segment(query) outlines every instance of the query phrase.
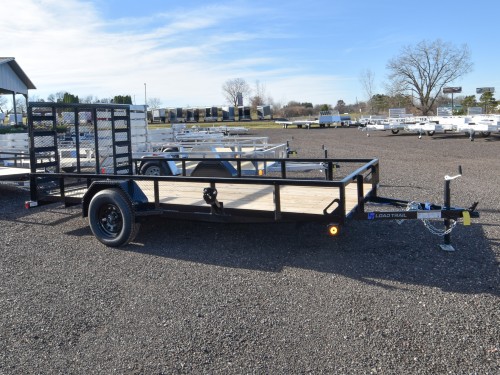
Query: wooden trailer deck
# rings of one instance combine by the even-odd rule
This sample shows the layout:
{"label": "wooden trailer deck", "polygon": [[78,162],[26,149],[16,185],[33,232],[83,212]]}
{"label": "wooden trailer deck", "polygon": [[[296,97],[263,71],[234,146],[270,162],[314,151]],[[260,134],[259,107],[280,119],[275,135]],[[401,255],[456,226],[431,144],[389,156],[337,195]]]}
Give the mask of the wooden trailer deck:
{"label": "wooden trailer deck", "polygon": [[[317,215],[323,215],[323,210],[335,199],[340,199],[340,188],[332,186],[309,186],[281,185],[279,188],[281,211]],[[223,203],[225,208],[267,211],[275,211],[274,191],[275,187],[271,185],[245,184],[217,183],[216,188],[218,192],[217,200]],[[160,181],[159,186],[159,203],[176,205],[207,206],[203,198],[203,190],[211,185],[209,183],[191,182]],[[346,213],[351,212],[358,203],[356,183],[346,185],[345,194],[345,201]],[[137,181],[138,185],[148,198],[149,202],[154,202],[154,193],[152,181]],[[373,185],[365,183],[363,187],[364,196],[369,195]]]}
{"label": "wooden trailer deck", "polygon": [[26,168],[12,167],[0,167],[0,180],[11,181],[27,180],[29,177],[30,169]]}
{"label": "wooden trailer deck", "polygon": [[[323,215],[326,207],[336,199],[340,199],[340,188],[333,186],[312,186],[280,185],[279,189],[280,199],[280,211],[284,212],[314,215]],[[216,188],[218,192],[217,198],[227,209],[238,209],[275,212],[276,208],[274,196],[275,185],[217,183]],[[202,196],[205,188],[210,187],[210,183],[206,182],[158,181],[159,203],[180,206],[209,207]],[[355,209],[358,203],[357,188],[356,182],[345,186],[345,211],[346,215]],[[155,203],[153,180],[136,180],[135,182],[145,195],[150,203]],[[88,189],[81,186],[73,189],[69,188],[65,191],[65,198],[71,198],[82,199]],[[372,189],[372,184],[363,183],[363,194],[366,198]],[[47,196],[60,197],[60,193],[58,189],[48,192]],[[338,205],[333,205],[328,211],[335,209]]]}

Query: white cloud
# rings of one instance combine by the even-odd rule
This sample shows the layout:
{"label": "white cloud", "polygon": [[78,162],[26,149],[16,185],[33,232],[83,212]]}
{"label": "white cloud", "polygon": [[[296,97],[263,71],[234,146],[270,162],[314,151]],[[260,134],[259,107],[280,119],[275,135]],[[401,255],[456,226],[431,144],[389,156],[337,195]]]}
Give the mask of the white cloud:
{"label": "white cloud", "polygon": [[[59,91],[66,91],[82,97],[89,95],[104,97],[129,94],[136,97],[136,103],[144,102],[144,83],[146,83],[148,97],[159,97],[165,106],[223,104],[221,86],[228,78],[243,77],[251,86],[256,79],[267,83],[268,94],[274,97],[315,102],[336,101],[344,89],[343,82],[336,77],[308,75],[300,69],[287,67],[286,61],[279,56],[252,57],[248,55],[239,55],[235,49],[240,43],[265,37],[269,38],[269,31],[261,30],[262,34],[239,30],[232,32],[225,31],[221,24],[236,14],[228,8],[207,7],[193,10],[178,17],[168,17],[164,14],[155,14],[152,19],[134,19],[103,20],[90,2],[74,0],[57,1],[53,0],[19,0],[2,4],[2,13],[15,15],[0,24],[3,55],[14,57],[38,89],[32,93],[42,98]],[[147,23],[156,27],[144,28]],[[193,32],[197,36],[193,43]],[[204,13],[212,16],[204,18]]]}

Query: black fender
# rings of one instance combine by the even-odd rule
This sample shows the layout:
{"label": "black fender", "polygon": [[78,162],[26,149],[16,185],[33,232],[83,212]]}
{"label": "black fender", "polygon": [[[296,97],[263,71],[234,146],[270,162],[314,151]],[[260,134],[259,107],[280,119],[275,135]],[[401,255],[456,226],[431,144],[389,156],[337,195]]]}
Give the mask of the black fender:
{"label": "black fender", "polygon": [[199,162],[193,170],[190,176],[197,177],[233,177],[237,175],[236,169],[227,161],[221,161],[203,161]]}
{"label": "black fender", "polygon": [[89,205],[94,195],[103,190],[108,189],[117,188],[121,189],[126,196],[130,201],[134,210],[148,203],[148,200],[145,194],[135,182],[131,180],[105,180],[101,181],[94,181],[90,186],[84,195],[82,201],[82,216],[87,217],[88,215]]}

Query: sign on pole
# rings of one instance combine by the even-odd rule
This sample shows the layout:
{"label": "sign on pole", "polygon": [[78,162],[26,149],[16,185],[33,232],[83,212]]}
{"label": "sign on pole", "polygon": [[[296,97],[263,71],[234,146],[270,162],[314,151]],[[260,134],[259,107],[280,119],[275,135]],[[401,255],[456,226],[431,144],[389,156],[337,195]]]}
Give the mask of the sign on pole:
{"label": "sign on pole", "polygon": [[478,94],[482,94],[486,92],[490,92],[493,93],[495,92],[495,88],[493,87],[482,87],[480,88],[476,88],[476,93]]}
{"label": "sign on pole", "polygon": [[461,93],[462,91],[462,87],[447,87],[443,88],[443,93],[447,94],[448,93]]}

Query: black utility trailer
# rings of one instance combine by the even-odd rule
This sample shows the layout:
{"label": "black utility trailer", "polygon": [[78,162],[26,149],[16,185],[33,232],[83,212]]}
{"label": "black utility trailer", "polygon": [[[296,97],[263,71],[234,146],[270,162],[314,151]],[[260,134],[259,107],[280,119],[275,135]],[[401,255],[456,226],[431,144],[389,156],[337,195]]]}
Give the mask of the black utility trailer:
{"label": "black utility trailer", "polygon": [[[321,222],[327,224],[330,234],[335,235],[348,218],[367,220],[403,220],[408,219],[443,220],[445,225],[445,250],[452,250],[449,232],[461,217],[466,225],[471,216],[477,216],[474,205],[468,209],[451,207],[449,189],[451,178],[446,181],[445,206],[421,204],[379,197],[377,191],[379,180],[379,161],[375,159],[336,159],[328,158],[310,159],[286,158],[278,159],[256,158],[172,158],[168,163],[174,163],[178,173],[161,176],[147,176],[136,173],[139,160],[132,158],[130,108],[126,105],[94,104],[30,103],[28,109],[31,172],[30,177],[31,200],[26,204],[27,208],[53,202],[63,202],[67,205],[82,204],[84,218],[88,217],[90,227],[98,240],[109,246],[122,246],[133,240],[144,216],[161,215],[177,219],[229,222]],[[69,144],[56,132],[61,111],[74,111],[72,130],[76,136],[73,144]],[[369,203],[379,203],[393,208],[386,211],[365,210]],[[85,146],[79,136],[83,122],[86,129]],[[323,167],[307,170],[307,166],[319,164]],[[163,157],[157,161],[167,163]]]}

